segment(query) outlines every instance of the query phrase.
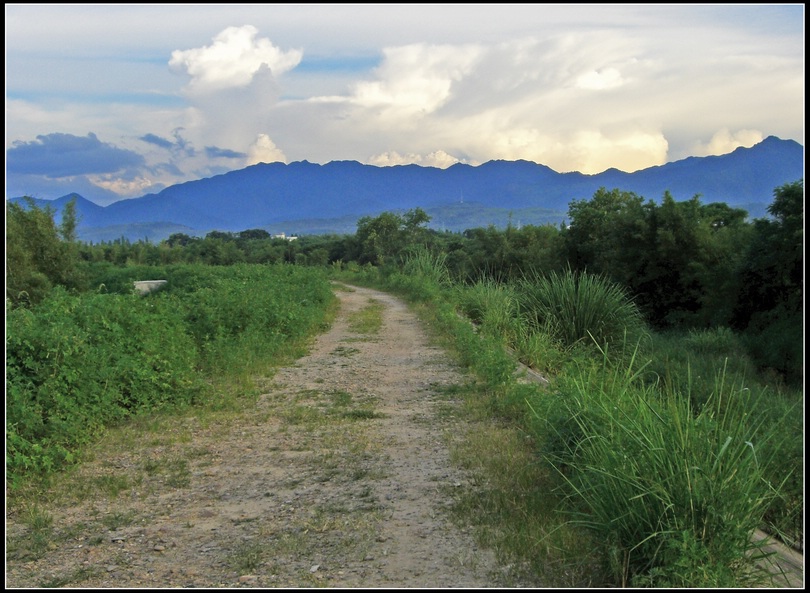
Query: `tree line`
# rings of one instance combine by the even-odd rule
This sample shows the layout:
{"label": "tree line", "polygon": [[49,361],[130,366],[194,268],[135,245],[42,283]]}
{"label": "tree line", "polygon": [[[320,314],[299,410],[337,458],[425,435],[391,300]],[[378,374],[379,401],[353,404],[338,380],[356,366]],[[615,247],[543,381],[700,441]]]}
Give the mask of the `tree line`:
{"label": "tree line", "polygon": [[126,265],[280,263],[314,266],[367,265],[382,267],[397,266],[416,248],[441,255],[453,281],[471,283],[485,277],[511,283],[527,276],[571,270],[599,275],[625,287],[652,327],[659,331],[728,327],[744,336],[754,359],[794,383],[803,377],[803,179],[775,188],[768,218],[749,220],[747,211],[720,203],[703,203],[699,196],[678,203],[667,191],[659,204],[629,191],[601,188],[589,199],[570,202],[567,222],[560,225],[489,227],[456,232],[428,229],[430,218],[420,207],[403,213],[391,212],[359,218],[354,235],[313,235],[292,240],[274,237],[262,228],[233,232],[214,231],[201,238],[177,233],[158,243],[121,240],[91,244],[77,242],[75,204],[69,203],[58,226],[51,210],[37,208],[31,200],[25,205],[7,203],[6,297],[11,307],[36,303],[55,285],[78,291],[91,290],[89,268],[92,264]]}

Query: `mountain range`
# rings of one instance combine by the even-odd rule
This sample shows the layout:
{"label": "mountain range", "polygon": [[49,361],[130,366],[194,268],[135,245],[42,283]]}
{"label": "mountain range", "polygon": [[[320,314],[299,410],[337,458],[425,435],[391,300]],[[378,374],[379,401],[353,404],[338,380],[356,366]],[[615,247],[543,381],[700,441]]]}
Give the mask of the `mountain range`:
{"label": "mountain range", "polygon": [[688,158],[630,173],[612,169],[591,176],[577,172],[559,173],[544,165],[526,161],[490,161],[478,166],[459,164],[443,169],[413,165],[381,167],[350,161],[334,161],[322,165],[306,162],[258,164],[216,176],[174,185],[156,193],[99,206],[73,193],[54,200],[34,200],[39,206],[50,205],[58,222],[63,206],[75,197],[79,239],[88,242],[112,241],[118,239],[160,241],[177,232],[200,237],[213,230],[236,232],[251,228],[290,235],[335,233],[352,234],[360,217],[421,208],[431,217],[430,228],[453,231],[492,226],[563,223],[572,200],[590,199],[599,188],[627,190],[659,203],[666,190],[679,202],[700,194],[701,203],[721,202],[748,211],[750,219],[765,217],[776,187],[804,178],[804,148],[800,143],[771,136],[749,148],[739,148],[726,155]]}

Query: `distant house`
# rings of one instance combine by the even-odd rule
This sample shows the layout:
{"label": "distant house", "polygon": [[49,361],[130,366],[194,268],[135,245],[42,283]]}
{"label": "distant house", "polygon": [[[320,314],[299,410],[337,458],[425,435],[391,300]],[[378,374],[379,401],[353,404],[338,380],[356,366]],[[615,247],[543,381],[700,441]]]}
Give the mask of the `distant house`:
{"label": "distant house", "polygon": [[288,237],[285,233],[281,233],[279,234],[272,235],[273,240],[274,239],[284,239],[288,241],[298,240],[298,237],[293,235]]}

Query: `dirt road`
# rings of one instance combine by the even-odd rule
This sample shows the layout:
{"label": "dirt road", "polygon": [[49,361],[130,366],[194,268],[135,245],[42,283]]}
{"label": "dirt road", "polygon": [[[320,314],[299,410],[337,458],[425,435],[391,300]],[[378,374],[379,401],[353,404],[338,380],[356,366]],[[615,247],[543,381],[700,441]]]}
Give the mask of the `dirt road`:
{"label": "dirt road", "polygon": [[[463,472],[451,463],[447,438],[456,433],[451,386],[464,380],[443,351],[431,346],[417,318],[396,298],[370,289],[337,290],[342,309],[329,331],[319,336],[308,355],[266,380],[265,393],[251,409],[214,422],[193,415],[150,431],[134,429],[118,443],[101,443],[96,458],[83,464],[72,481],[75,496],[70,503],[50,504],[36,511],[53,522],[35,529],[35,517],[7,516],[7,587],[366,587],[473,587],[530,586],[510,580],[508,570],[498,566],[491,552],[477,547],[468,528],[453,525],[447,512],[458,492],[470,487]],[[353,329],[353,316],[369,306],[381,307],[382,328],[374,334]]]}

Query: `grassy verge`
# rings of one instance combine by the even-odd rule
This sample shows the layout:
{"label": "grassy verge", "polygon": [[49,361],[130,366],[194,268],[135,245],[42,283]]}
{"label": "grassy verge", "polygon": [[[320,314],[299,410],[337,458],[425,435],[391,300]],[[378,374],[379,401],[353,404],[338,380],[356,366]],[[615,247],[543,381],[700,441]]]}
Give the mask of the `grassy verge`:
{"label": "grassy verge", "polygon": [[[676,342],[676,349],[689,351],[693,358],[678,362],[658,337],[645,330],[633,308],[622,308],[623,321],[614,315],[623,296],[602,282],[566,277],[509,287],[485,281],[468,288],[434,282],[441,273],[405,273],[390,269],[356,269],[352,281],[399,293],[411,302],[440,341],[477,379],[464,389],[471,430],[458,439],[457,462],[477,472],[480,494],[459,502],[460,522],[475,525],[482,542],[494,548],[502,560],[544,577],[550,586],[768,586],[771,577],[755,560],[760,551],[750,540],[754,528],[772,524],[778,533],[795,533],[796,503],[803,500],[800,455],[796,455],[802,434],[791,411],[802,398],[770,390],[749,379],[747,366],[725,367],[737,348],[729,335],[694,332]],[[515,359],[507,353],[510,348],[526,361],[550,354],[551,384],[546,388],[515,381]],[[573,325],[583,308],[596,327]]]}

